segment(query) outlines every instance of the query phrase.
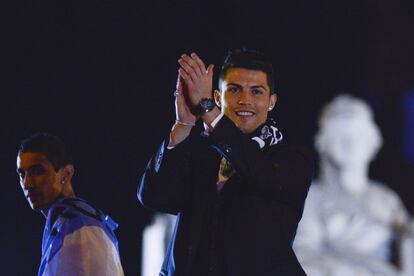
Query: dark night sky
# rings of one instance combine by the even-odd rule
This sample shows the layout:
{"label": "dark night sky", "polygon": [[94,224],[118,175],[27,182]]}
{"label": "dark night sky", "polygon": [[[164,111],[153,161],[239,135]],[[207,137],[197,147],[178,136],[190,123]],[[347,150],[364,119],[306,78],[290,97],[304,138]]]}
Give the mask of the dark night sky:
{"label": "dark night sky", "polygon": [[271,58],[279,76],[279,102],[273,114],[290,139],[312,146],[318,112],[323,105],[337,93],[346,92],[362,97],[373,107],[384,136],[385,144],[372,166],[371,175],[395,189],[402,197],[410,211],[414,212],[412,183],[414,167],[405,157],[402,144],[404,116],[402,100],[406,92],[414,88],[414,39],[412,33],[414,25],[414,9],[410,1],[253,1],[249,3],[240,1],[212,2],[152,0],[145,3],[137,1],[33,1],[24,4],[19,2],[6,6],[6,16],[1,19],[3,26],[1,64],[4,72],[1,84],[1,177],[5,191],[2,195],[3,225],[0,246],[0,257],[5,275],[33,275],[39,265],[41,237],[44,219],[30,209],[20,189],[15,171],[16,149],[21,139],[36,131],[47,131],[59,135],[73,151],[77,171],[74,183],[78,195],[87,199],[111,215],[120,225],[118,232],[122,259],[126,275],[138,275],[140,264],[140,234],[150,215],[136,201],[136,185],[148,159],[168,132],[174,120],[173,93],[177,70],[177,58],[184,52],[196,51],[206,62],[220,65],[227,49],[244,46],[261,50]]}

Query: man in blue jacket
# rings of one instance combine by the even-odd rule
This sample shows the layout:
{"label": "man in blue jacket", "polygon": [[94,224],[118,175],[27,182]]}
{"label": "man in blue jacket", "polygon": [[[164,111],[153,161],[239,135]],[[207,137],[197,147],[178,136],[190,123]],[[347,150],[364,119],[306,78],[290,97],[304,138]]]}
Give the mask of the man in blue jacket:
{"label": "man in blue jacket", "polygon": [[[206,66],[196,53],[182,55],[178,61],[180,66],[176,92],[176,120],[168,137],[161,145],[157,153],[150,161],[140,184],[138,196],[143,205],[161,211],[178,215],[174,235],[165,259],[160,275],[214,275],[218,276],[267,275],[305,275],[291,247],[312,176],[312,159],[307,152],[281,143],[283,136],[273,120],[268,117],[268,112],[274,108],[277,98],[275,93],[273,67],[263,55],[255,51],[241,49],[230,53],[224,62],[219,79],[219,89],[212,94],[213,65]],[[193,127],[197,121],[202,121],[204,128],[202,132]]]}
{"label": "man in blue jacket", "polygon": [[17,171],[22,189],[32,209],[41,212],[46,218],[42,244],[42,257],[38,275],[78,275],[101,275],[105,276],[124,275],[119,256],[117,239],[113,231],[118,226],[111,218],[92,206],[84,200],[75,196],[71,180],[74,173],[74,168],[63,143],[56,137],[49,134],[35,134],[22,142],[18,151],[17,162]]}

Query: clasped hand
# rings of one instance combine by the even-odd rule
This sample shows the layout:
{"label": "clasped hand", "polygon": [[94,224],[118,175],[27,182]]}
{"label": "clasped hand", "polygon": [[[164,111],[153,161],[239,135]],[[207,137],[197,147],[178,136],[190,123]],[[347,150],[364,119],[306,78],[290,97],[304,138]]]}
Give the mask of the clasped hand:
{"label": "clasped hand", "polygon": [[178,61],[180,65],[178,79],[177,78],[176,97],[176,119],[181,122],[188,124],[194,124],[197,118],[196,110],[202,98],[212,98],[213,69],[215,65],[210,64],[207,68],[202,60],[193,52],[191,55],[183,54]]}

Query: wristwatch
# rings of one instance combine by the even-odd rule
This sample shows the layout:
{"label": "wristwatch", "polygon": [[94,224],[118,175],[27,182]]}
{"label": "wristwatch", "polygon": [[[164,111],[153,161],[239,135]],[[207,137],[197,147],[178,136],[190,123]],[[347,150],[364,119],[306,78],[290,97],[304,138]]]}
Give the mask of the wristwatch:
{"label": "wristwatch", "polygon": [[213,98],[202,98],[199,103],[199,110],[200,114],[204,114],[209,112],[213,110],[216,105],[215,106],[215,102]]}

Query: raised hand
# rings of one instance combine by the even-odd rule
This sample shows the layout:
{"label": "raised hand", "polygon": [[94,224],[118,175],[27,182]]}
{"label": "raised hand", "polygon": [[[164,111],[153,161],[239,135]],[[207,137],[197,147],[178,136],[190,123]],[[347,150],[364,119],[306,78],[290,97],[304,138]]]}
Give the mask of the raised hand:
{"label": "raised hand", "polygon": [[197,107],[199,103],[202,98],[212,98],[212,93],[213,71],[214,65],[210,64],[207,68],[202,60],[194,53],[190,54],[192,55],[183,54],[178,61],[181,67],[179,70],[180,75],[184,81],[185,89],[184,93],[188,100],[188,101],[192,108]]}
{"label": "raised hand", "polygon": [[194,125],[197,119],[197,117],[191,113],[190,107],[187,102],[186,99],[185,93],[184,88],[183,80],[181,76],[180,71],[178,74],[175,95],[175,101],[176,121],[177,123],[181,123],[182,125],[186,125],[190,126]]}
{"label": "raised hand", "polygon": [[[213,65],[210,65],[206,68],[203,61],[193,52],[190,56],[185,54],[184,53],[178,61],[180,66],[175,95],[176,95],[175,105],[176,107],[176,121],[171,130],[169,142],[169,147],[173,147],[188,137],[192,127],[198,119],[197,108],[202,98],[212,98]],[[212,112],[200,115],[203,121],[208,124],[215,118],[219,112],[217,108]]]}
{"label": "raised hand", "polygon": [[175,123],[172,128],[171,133],[170,131],[169,147],[173,147],[182,142],[189,135],[192,128],[197,120],[197,116],[192,114],[190,107],[186,98],[187,93],[184,88],[183,79],[180,73],[179,73],[177,78],[176,91],[174,92],[175,96],[175,101],[176,119]]}

